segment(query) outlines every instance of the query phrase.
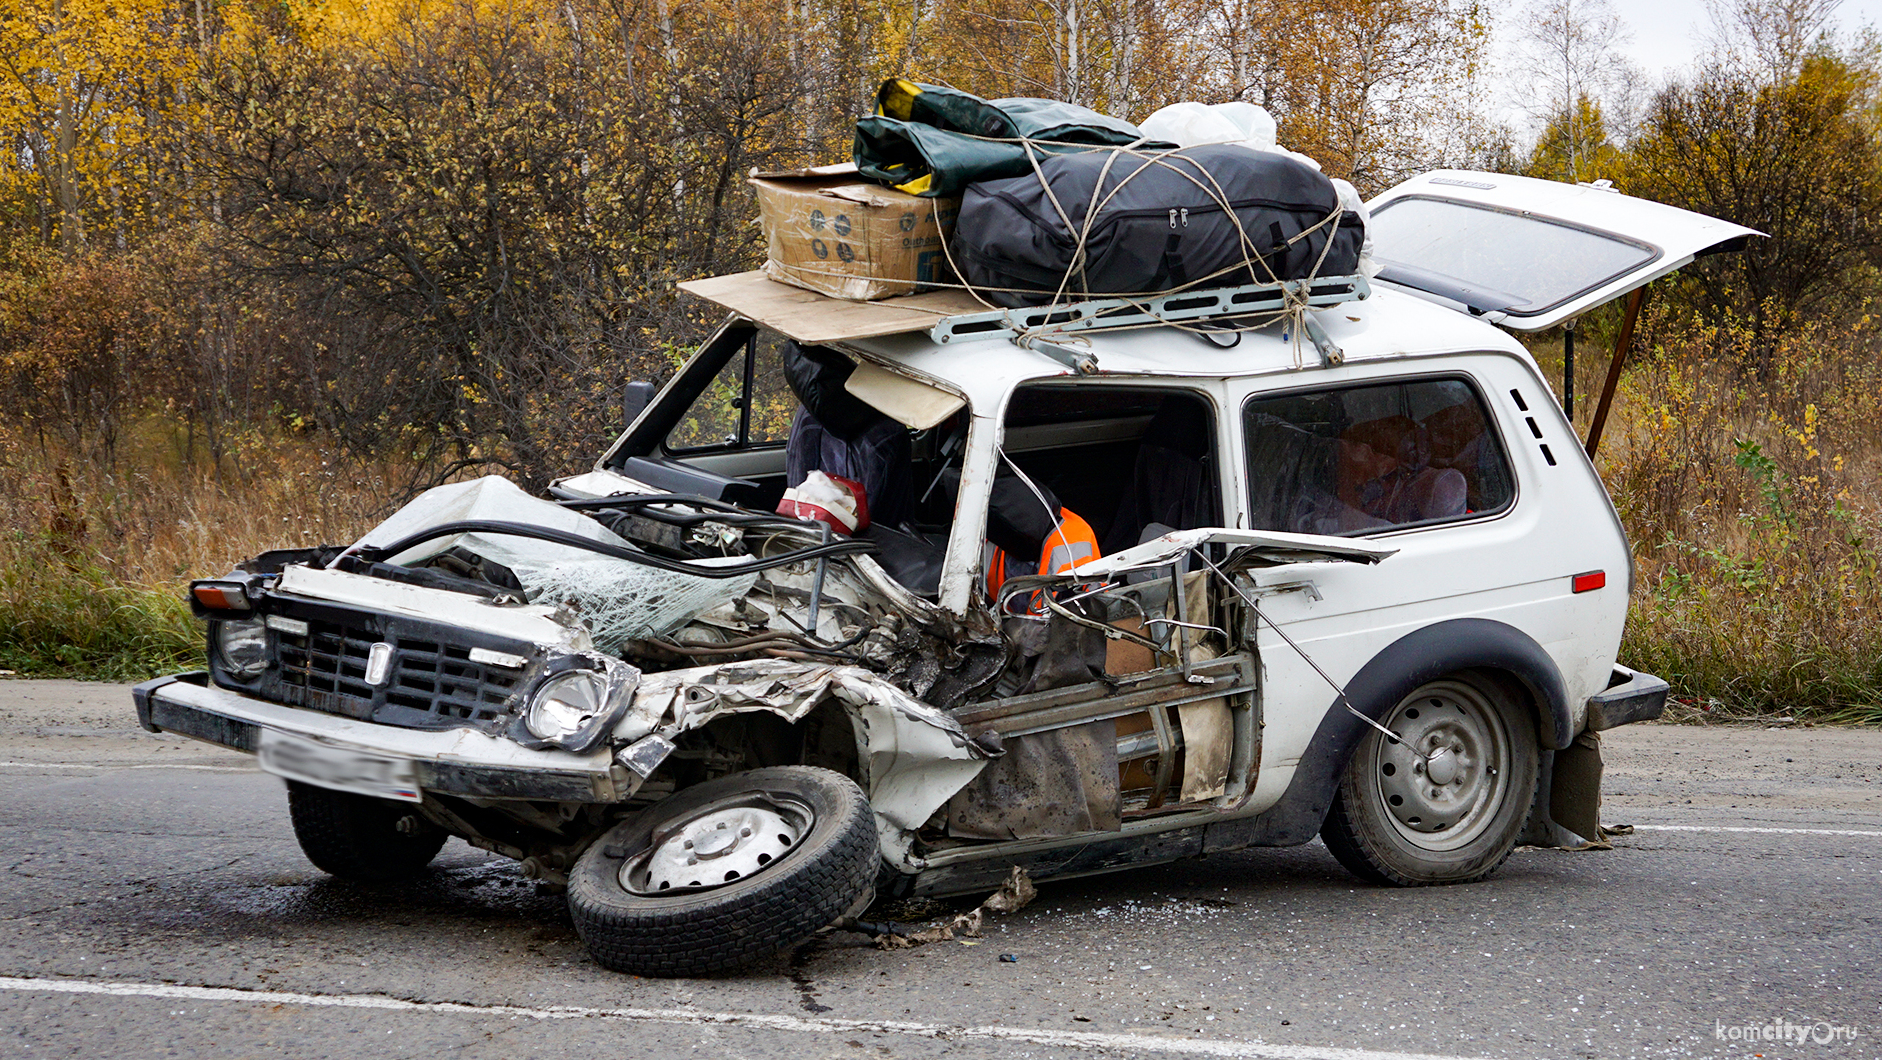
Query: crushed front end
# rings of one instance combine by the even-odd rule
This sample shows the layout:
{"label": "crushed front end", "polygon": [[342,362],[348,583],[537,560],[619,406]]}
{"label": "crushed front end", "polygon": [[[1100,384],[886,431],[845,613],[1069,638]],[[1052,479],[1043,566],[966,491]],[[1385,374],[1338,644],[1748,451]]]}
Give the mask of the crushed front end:
{"label": "crushed front end", "polygon": [[526,873],[560,887],[597,838],[679,792],[766,766],[826,770],[852,781],[867,798],[877,852],[893,869],[913,870],[913,833],[998,750],[975,745],[945,711],[997,678],[1006,651],[990,620],[983,629],[904,590],[866,555],[867,544],[830,538],[819,526],[689,497],[642,495],[560,503],[534,498],[496,477],[430,490],[351,546],[263,554],[223,577],[192,583],[191,604],[208,625],[209,670],[151,681],[135,690],[141,724],[251,753],[307,800],[370,799],[402,834],[447,833],[523,862]]}

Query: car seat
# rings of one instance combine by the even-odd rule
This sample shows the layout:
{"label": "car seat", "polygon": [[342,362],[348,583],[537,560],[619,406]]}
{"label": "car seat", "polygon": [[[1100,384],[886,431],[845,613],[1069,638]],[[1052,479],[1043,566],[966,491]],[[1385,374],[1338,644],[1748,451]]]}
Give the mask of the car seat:
{"label": "car seat", "polygon": [[1145,527],[1156,522],[1177,529],[1191,529],[1210,525],[1219,520],[1211,449],[1211,418],[1193,398],[1173,396],[1164,398],[1142,435],[1133,468],[1130,488],[1124,495],[1106,533],[1103,546],[1107,555],[1138,544]]}

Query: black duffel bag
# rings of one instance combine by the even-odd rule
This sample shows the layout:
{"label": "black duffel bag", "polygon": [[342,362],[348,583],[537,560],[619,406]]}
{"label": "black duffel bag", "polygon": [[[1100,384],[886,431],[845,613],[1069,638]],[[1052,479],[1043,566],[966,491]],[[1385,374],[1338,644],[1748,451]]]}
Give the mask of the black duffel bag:
{"label": "black duffel bag", "polygon": [[[1050,304],[1063,283],[1066,301],[1110,295],[1146,295],[1179,289],[1220,287],[1355,273],[1364,236],[1362,219],[1350,212],[1331,222],[1339,198],[1328,177],[1288,156],[1222,143],[1162,152],[1096,150],[1041,159],[1039,173],[972,184],[966,190],[950,246],[962,279],[997,304],[1013,307]],[[1086,230],[1082,267],[1074,269],[1080,229]],[[1086,222],[1095,192],[1100,204]]]}

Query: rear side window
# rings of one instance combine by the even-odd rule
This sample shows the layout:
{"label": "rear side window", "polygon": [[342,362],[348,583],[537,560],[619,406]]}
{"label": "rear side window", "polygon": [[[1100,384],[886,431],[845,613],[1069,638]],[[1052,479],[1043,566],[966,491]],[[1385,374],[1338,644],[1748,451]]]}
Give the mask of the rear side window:
{"label": "rear side window", "polygon": [[1250,399],[1246,406],[1244,430],[1251,495],[1251,529],[1334,535],[1361,534],[1387,528],[1434,524],[1499,512],[1515,497],[1512,472],[1479,395],[1462,379],[1425,379]]}

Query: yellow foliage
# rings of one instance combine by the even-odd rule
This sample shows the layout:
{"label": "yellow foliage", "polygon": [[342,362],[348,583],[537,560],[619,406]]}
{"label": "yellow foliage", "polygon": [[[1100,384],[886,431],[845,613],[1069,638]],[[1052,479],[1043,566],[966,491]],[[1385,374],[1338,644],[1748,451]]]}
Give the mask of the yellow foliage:
{"label": "yellow foliage", "polygon": [[478,21],[494,23],[556,21],[562,17],[556,4],[548,0],[308,0],[289,9],[300,43],[313,48],[376,48],[420,28],[434,26],[444,19],[468,16]]}
{"label": "yellow foliage", "polygon": [[[1708,69],[1689,84],[1674,84],[1655,97],[1638,132],[1620,159],[1620,187],[1628,192],[1746,225],[1768,234],[1739,253],[1710,258],[1682,271],[1682,283],[1693,290],[1712,320],[1743,319],[1761,334],[1828,310],[1827,316],[1863,311],[1862,300],[1874,288],[1876,255],[1882,251],[1882,134],[1874,115],[1882,99],[1875,54],[1822,52],[1804,61],[1793,78],[1763,83],[1726,65]],[[1745,350],[1756,362],[1769,357],[1768,341]]]}
{"label": "yellow foliage", "polygon": [[1622,160],[1620,148],[1609,139],[1603,114],[1598,104],[1586,95],[1578,97],[1573,111],[1555,115],[1548,122],[1538,140],[1523,171],[1526,176],[1570,182],[1589,182],[1599,179],[1614,179]]}
{"label": "yellow foliage", "polygon": [[12,151],[0,169],[0,195],[25,198],[37,203],[42,235],[55,236],[68,251],[86,242],[88,226],[109,222],[120,236],[143,226],[153,174],[173,162],[171,146],[152,138],[153,115],[169,107],[177,84],[189,72],[193,55],[180,35],[176,14],[161,0],[0,0],[0,129],[10,134]]}

